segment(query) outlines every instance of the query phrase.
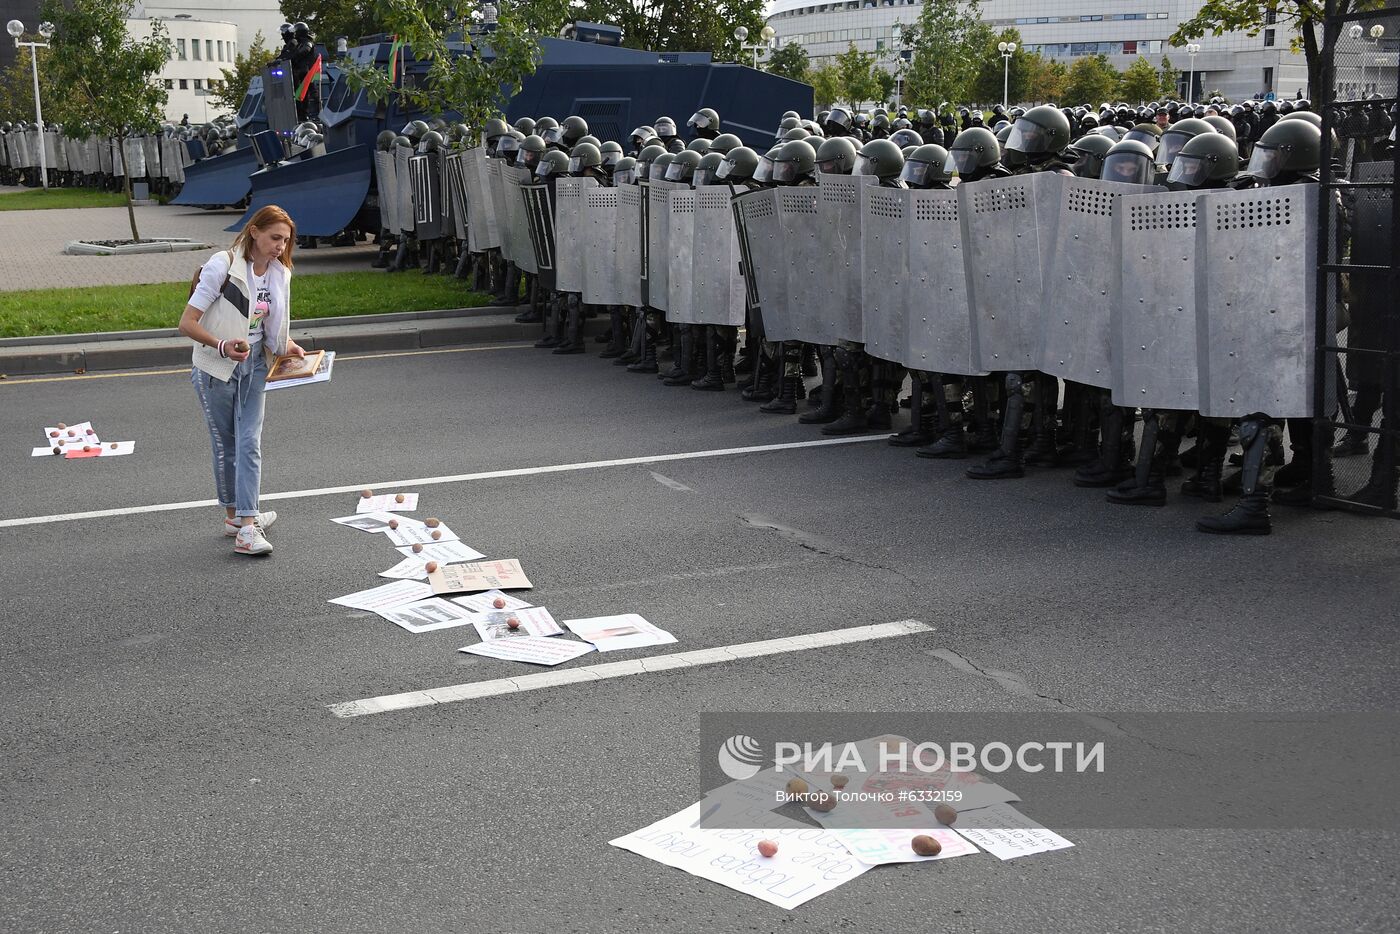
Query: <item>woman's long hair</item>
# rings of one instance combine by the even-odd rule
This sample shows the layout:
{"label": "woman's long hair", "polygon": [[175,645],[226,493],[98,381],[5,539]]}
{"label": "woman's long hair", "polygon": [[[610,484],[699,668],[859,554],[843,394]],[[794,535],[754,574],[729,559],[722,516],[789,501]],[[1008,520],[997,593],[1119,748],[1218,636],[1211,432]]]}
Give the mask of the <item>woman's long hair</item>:
{"label": "woman's long hair", "polygon": [[288,214],[277,205],[267,205],[256,212],[235,239],[232,246],[235,251],[241,250],[246,256],[251,247],[253,229],[262,230],[274,224],[281,223],[288,225],[291,234],[279,258],[283,265],[290,271],[293,267],[293,251],[296,239],[296,226]]}

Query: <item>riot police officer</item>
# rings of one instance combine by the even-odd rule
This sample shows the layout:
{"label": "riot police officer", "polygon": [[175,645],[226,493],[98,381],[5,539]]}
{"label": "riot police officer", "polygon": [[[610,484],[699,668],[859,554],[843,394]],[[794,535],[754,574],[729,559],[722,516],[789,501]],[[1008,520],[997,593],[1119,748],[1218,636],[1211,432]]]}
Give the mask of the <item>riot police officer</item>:
{"label": "riot police officer", "polygon": [[705,106],[692,115],[688,123],[693,139],[699,138],[712,139],[720,135],[720,118],[716,111]]}

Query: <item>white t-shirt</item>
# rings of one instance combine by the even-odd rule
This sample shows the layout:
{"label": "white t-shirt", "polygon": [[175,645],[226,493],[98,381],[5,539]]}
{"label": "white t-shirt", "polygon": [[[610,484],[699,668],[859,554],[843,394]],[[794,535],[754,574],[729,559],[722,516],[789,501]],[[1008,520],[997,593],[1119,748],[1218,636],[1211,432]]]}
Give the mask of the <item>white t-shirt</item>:
{"label": "white t-shirt", "polygon": [[271,294],[268,282],[268,272],[260,276],[254,273],[250,262],[249,267],[249,280],[253,293],[253,298],[250,309],[250,324],[248,340],[252,343],[263,340],[263,324],[270,313]]}

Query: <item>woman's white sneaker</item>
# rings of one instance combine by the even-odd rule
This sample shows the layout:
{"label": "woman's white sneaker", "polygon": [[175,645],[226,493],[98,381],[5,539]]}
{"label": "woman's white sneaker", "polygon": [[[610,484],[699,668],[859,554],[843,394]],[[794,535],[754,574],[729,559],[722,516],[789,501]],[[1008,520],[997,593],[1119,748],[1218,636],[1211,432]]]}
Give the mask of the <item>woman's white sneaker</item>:
{"label": "woman's white sneaker", "polygon": [[[265,531],[277,520],[277,513],[273,511],[259,513],[254,521]],[[224,519],[224,534],[228,537],[235,537],[241,525],[241,519]]]}
{"label": "woman's white sneaker", "polygon": [[254,555],[270,554],[273,548],[264,535],[261,527],[256,523],[251,523],[241,527],[236,534],[235,552],[239,554]]}

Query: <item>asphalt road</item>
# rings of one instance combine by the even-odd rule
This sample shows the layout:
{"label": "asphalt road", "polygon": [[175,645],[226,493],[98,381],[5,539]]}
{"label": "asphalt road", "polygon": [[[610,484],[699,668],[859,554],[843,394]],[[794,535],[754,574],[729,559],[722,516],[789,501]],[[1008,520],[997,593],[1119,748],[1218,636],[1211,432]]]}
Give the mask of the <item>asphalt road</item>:
{"label": "asphalt road", "polygon": [[[1275,535],[1246,541],[1193,532],[1200,504],[1175,498],[1164,510],[1111,507],[1055,470],[1006,484],[966,481],[961,464],[925,462],[879,441],[404,487],[486,555],[519,558],[557,619],[635,611],[677,635],[680,644],[570,662],[567,667],[906,619],[934,627],[920,635],[567,686],[345,720],[329,715],[328,704],[538,671],[455,651],[476,638],[459,629],[417,635],[325,601],[371,585],[399,557],[380,539],[327,521],[354,511],[354,495],[316,490],[458,474],[815,440],[820,433],[723,395],[672,389],[593,360],[507,346],[339,361],[334,383],[270,396],[264,492],[310,491],[278,502],[272,558],[236,558],[212,506],[18,525],[5,520],[210,499],[208,440],[186,372],[0,383],[0,594],[0,930],[20,932],[859,931],[1391,931],[1398,909],[1393,831],[1065,831],[1075,848],[1003,863],[985,854],[933,864],[880,867],[790,913],[606,844],[695,801],[698,716],[703,711],[1253,711],[1396,710],[1398,524],[1277,507]],[[43,424],[89,419],[108,440],[137,440],[134,457],[71,462],[28,456]]]}

